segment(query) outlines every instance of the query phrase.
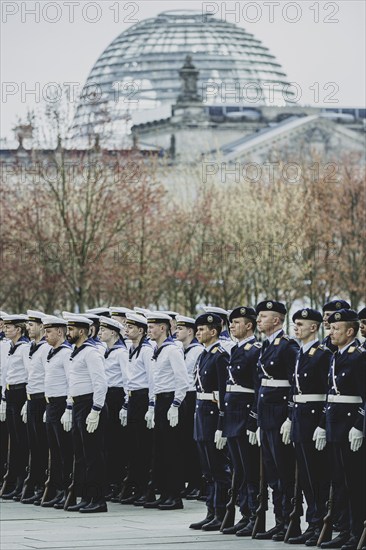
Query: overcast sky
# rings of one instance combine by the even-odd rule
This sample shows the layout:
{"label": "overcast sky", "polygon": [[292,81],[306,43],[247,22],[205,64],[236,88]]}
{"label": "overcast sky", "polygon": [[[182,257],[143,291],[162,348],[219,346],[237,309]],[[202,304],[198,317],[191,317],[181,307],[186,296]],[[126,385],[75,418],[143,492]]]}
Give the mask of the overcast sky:
{"label": "overcast sky", "polygon": [[[176,9],[196,9],[202,12],[217,11],[216,16],[243,27],[263,42],[276,57],[291,81],[295,82],[301,87],[303,104],[354,107],[365,107],[365,50],[365,0],[317,1],[300,0],[296,2],[283,1],[199,2],[194,0],[176,1],[135,1],[101,0],[96,2],[80,0],[2,1],[1,26],[1,78],[2,82],[1,117],[1,137],[13,138],[12,128],[19,116],[24,116],[28,107],[34,108],[34,96],[27,95],[27,91],[37,89],[37,102],[42,101],[42,91],[47,89],[48,82],[78,82],[82,86],[95,62],[112,40],[135,22],[154,16],[162,11]],[[338,101],[330,105],[328,99]]]}

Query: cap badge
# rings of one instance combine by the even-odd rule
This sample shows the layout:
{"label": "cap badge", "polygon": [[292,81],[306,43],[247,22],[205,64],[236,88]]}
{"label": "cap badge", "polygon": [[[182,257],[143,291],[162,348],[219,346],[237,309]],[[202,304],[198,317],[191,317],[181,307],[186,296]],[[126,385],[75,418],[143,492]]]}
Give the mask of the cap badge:
{"label": "cap badge", "polygon": [[210,323],[214,322],[213,321],[213,319],[212,315],[210,315],[207,317],[207,321]]}
{"label": "cap badge", "polygon": [[339,302],[336,303],[336,308],[339,309],[343,308],[342,307],[342,304]]}
{"label": "cap badge", "polygon": [[309,317],[308,316],[308,311],[306,310],[302,310],[301,314],[303,318]]}
{"label": "cap badge", "polygon": [[240,310],[240,312],[243,316],[244,314],[245,316],[246,310],[243,306]]}
{"label": "cap badge", "polygon": [[339,313],[335,313],[334,317],[337,321],[341,319],[341,314]]}
{"label": "cap badge", "polygon": [[269,309],[272,309],[273,307],[273,303],[271,302],[267,302],[266,306],[268,310]]}

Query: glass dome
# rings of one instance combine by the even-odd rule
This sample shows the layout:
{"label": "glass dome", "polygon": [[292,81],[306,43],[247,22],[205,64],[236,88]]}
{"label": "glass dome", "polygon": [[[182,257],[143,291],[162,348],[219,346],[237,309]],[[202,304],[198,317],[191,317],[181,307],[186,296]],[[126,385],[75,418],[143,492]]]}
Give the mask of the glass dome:
{"label": "glass dome", "polygon": [[119,35],[105,50],[92,68],[84,88],[85,93],[78,104],[71,132],[72,139],[99,134],[126,135],[133,123],[144,122],[169,116],[171,105],[176,102],[181,86],[179,74],[187,55],[191,55],[193,63],[198,70],[198,92],[206,104],[232,103],[281,106],[291,101],[291,92],[283,93],[288,85],[285,74],[275,58],[263,44],[251,34],[234,24],[197,12],[180,10],[163,12],[156,17],[141,21]]}

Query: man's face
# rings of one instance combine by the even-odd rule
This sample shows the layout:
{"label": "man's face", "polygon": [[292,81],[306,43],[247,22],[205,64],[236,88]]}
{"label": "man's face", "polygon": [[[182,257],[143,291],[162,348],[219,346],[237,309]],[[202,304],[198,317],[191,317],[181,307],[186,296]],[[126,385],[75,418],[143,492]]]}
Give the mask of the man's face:
{"label": "man's face", "polygon": [[230,323],[230,331],[232,335],[240,341],[246,338],[249,331],[249,327],[252,326],[248,324],[247,320],[242,317],[238,317],[240,318],[234,318]]}
{"label": "man's face", "polygon": [[53,347],[62,339],[63,341],[63,332],[62,328],[56,327],[48,327],[50,328],[45,328],[45,338],[48,344]]}
{"label": "man's face", "polygon": [[276,322],[276,319],[278,319],[278,316],[276,312],[268,311],[260,311],[257,318],[257,326],[259,331],[265,333],[271,333],[275,329],[280,327]]}
{"label": "man's face", "polygon": [[294,323],[294,332],[296,337],[300,340],[307,340],[313,335],[314,339],[316,335],[316,330],[314,332],[314,325],[316,329],[316,324],[313,321],[304,319],[296,319]]}
{"label": "man's face", "polygon": [[178,341],[184,341],[190,338],[191,340],[193,337],[192,330],[185,326],[177,326],[176,336]]}
{"label": "man's face", "polygon": [[166,324],[152,323],[148,323],[148,335],[151,340],[156,341],[160,339],[163,334],[165,335],[166,328]]}
{"label": "man's face", "polygon": [[5,323],[4,322],[1,318],[0,321],[0,332],[3,332],[4,330]]}
{"label": "man's face", "polygon": [[210,328],[206,325],[201,325],[197,327],[196,336],[197,340],[202,344],[206,344],[212,341],[214,338],[217,339],[217,334],[215,330]]}
{"label": "man's face", "polygon": [[132,341],[136,341],[140,339],[141,337],[141,330],[137,325],[131,324],[127,322],[126,324],[125,333],[126,337]]}
{"label": "man's face", "polygon": [[14,341],[18,340],[21,334],[21,329],[13,324],[7,324],[9,323],[5,324],[5,337],[11,340]]}
{"label": "man's face", "polygon": [[350,339],[353,335],[353,328],[347,328],[347,323],[341,321],[339,322],[335,322],[330,324],[330,336],[332,344],[338,347],[341,347],[347,344]]}
{"label": "man's face", "polygon": [[324,328],[327,330],[331,329],[330,328],[330,324],[328,323],[328,319],[331,314],[335,312],[333,311],[324,311],[323,314],[323,318]]}
{"label": "man's face", "polygon": [[29,336],[32,339],[38,339],[41,333],[41,324],[34,321],[28,321],[27,325]]}
{"label": "man's face", "polygon": [[361,319],[360,322],[360,332],[362,337],[366,338],[366,319]]}
{"label": "man's face", "polygon": [[80,328],[75,326],[68,326],[67,331],[67,340],[72,344],[73,344],[77,343],[80,338],[84,335],[84,331]]}
{"label": "man's face", "polygon": [[107,342],[117,337],[116,332],[111,329],[107,327],[101,326],[98,335],[99,333],[100,340],[104,342]]}

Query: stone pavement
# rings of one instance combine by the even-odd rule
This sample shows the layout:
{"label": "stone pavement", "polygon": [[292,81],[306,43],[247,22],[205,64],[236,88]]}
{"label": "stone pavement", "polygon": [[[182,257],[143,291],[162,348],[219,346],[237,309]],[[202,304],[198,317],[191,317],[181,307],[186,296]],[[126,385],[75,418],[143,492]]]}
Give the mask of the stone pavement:
{"label": "stone pavement", "polygon": [[[75,513],[42,508],[31,505],[25,505],[11,501],[2,501],[0,505],[0,550],[48,549],[67,550],[91,549],[112,550],[143,550],[147,549],[178,550],[182,548],[189,550],[261,550],[283,550],[287,545],[270,541],[260,541],[221,534],[217,532],[209,533],[188,529],[189,524],[194,521],[198,521],[205,516],[205,504],[197,501],[184,501],[184,509],[173,511],[148,510],[132,506],[108,503],[109,513],[84,515]],[[269,512],[267,516],[267,527],[272,527],[274,523],[273,513]]]}

